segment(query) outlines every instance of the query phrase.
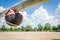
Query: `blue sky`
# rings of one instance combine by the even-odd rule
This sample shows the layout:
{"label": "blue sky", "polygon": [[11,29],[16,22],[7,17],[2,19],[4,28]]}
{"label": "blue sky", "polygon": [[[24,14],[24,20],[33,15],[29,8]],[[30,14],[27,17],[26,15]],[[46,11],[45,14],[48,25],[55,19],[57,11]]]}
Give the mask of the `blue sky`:
{"label": "blue sky", "polygon": [[[55,11],[55,10],[57,6],[60,1],[60,0],[50,0],[50,1],[36,6],[28,9],[27,10],[27,12],[29,12],[29,13],[34,11],[36,9],[42,5],[45,7],[43,8],[46,8],[50,13],[54,13],[51,11]],[[23,0],[0,0],[0,6],[3,6],[5,8],[11,7],[13,5]],[[32,10],[30,11],[28,11],[28,10]]]}
{"label": "blue sky", "polygon": [[[29,21],[30,22],[30,24],[34,26],[35,24],[34,23],[38,22],[37,24],[39,24],[39,22],[41,23],[42,22],[42,23],[45,23],[45,22],[51,22],[53,24],[55,23],[55,24],[60,21],[60,0],[51,0],[49,2],[46,2],[42,4],[41,4],[29,8],[22,11],[24,17],[24,21],[22,22],[22,25],[27,25]],[[15,4],[22,1],[22,0],[0,0],[0,7],[7,8],[10,7]],[[45,12],[44,14],[43,12]],[[45,18],[43,16],[45,16]],[[43,16],[40,15],[43,15]],[[41,18],[38,18],[41,17]],[[39,13],[41,13],[39,14]],[[29,18],[31,18],[29,19]],[[45,19],[47,19],[45,20]],[[41,20],[39,21],[39,20]],[[24,22],[24,21],[26,21]],[[24,23],[26,23],[24,24]],[[37,14],[36,14],[37,13]],[[56,15],[57,15],[57,16]],[[3,22],[4,23],[4,22]]]}
{"label": "blue sky", "polygon": [[[52,11],[55,11],[55,10],[59,2],[60,2],[60,0],[51,0],[48,2],[36,6],[31,8],[27,9],[27,12],[31,13],[30,12],[33,12],[36,9],[42,5],[43,5],[45,9],[46,8],[49,12],[52,13]],[[23,0],[0,0],[0,6],[3,6],[5,8],[11,7],[13,5]],[[28,11],[28,10],[31,10],[31,11]],[[33,9],[33,10],[32,10]]]}
{"label": "blue sky", "polygon": [[6,8],[11,6],[21,1],[21,0],[16,1],[18,0],[0,0],[0,6],[2,6]]}

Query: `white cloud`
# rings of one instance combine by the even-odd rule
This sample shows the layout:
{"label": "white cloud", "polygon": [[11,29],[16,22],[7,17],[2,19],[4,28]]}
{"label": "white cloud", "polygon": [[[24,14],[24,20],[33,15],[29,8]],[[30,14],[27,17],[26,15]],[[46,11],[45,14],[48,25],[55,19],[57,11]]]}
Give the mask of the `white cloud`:
{"label": "white cloud", "polygon": [[56,7],[55,15],[56,13],[56,17],[60,18],[60,3],[59,3],[57,9]]}
{"label": "white cloud", "polygon": [[6,9],[4,7],[0,7],[0,12],[4,11]]}
{"label": "white cloud", "polygon": [[24,26],[28,24],[34,27],[35,27],[40,23],[44,25],[44,24],[48,22],[49,23],[53,25],[57,25],[59,22],[59,20],[55,18],[55,16],[51,15],[50,16],[48,12],[45,8],[44,9],[42,5],[41,7],[35,10],[31,15],[27,14],[27,12],[23,11],[25,12],[19,12],[22,13],[23,17],[23,21],[21,25],[25,25]]}
{"label": "white cloud", "polygon": [[4,16],[3,18],[0,18],[0,28],[2,25],[6,25],[6,24]]}
{"label": "white cloud", "polygon": [[35,19],[36,21],[35,22],[39,24],[40,23],[44,24],[48,22],[54,25],[55,25],[57,21],[55,20],[59,20],[53,17],[55,16],[49,15],[48,11],[44,8],[43,7],[42,5],[41,7],[36,10],[35,11],[32,15],[33,22]]}
{"label": "white cloud", "polygon": [[[0,18],[0,26],[4,24],[5,24],[5,21],[4,17],[2,18]],[[0,12],[4,11],[6,9],[4,7],[0,7]]]}
{"label": "white cloud", "polygon": [[[22,25],[25,26],[29,24],[30,25],[33,27],[35,27],[40,23],[44,25],[44,24],[48,22],[49,23],[53,25],[57,25],[59,22],[60,21],[56,18],[54,17],[56,16],[50,15],[49,16],[49,12],[42,6],[37,9],[30,15],[25,11],[24,12],[20,12],[23,16],[23,20],[21,25],[20,26],[22,26]],[[1,24],[4,25],[2,24],[8,25],[5,23],[5,19],[4,18],[0,18],[0,26]],[[0,6],[1,10],[2,11],[6,9],[2,7],[1,8]]]}

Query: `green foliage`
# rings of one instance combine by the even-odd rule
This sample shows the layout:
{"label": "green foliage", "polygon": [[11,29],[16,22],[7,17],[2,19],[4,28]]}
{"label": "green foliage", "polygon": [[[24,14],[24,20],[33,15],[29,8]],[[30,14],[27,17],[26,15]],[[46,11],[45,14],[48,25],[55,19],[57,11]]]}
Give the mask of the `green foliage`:
{"label": "green foliage", "polygon": [[40,23],[38,26],[38,30],[37,28],[38,31],[43,31],[43,27]]}
{"label": "green foliage", "polygon": [[21,31],[25,31],[25,27],[23,26],[21,26]]}
{"label": "green foliage", "polygon": [[10,28],[6,28],[5,27],[6,31],[10,31]]}
{"label": "green foliage", "polygon": [[10,31],[13,31],[13,29],[14,28],[10,27]]}
{"label": "green foliage", "polygon": [[37,31],[37,28],[32,29],[35,31]]}
{"label": "green foliage", "polygon": [[24,31],[22,32],[29,31],[44,31],[48,32],[46,31],[53,32],[60,32],[60,24],[59,24],[56,26],[51,26],[51,24],[47,23],[46,22],[45,26],[43,26],[40,24],[37,25],[38,27],[33,28],[29,25],[25,26],[27,27],[21,26],[21,29],[20,27],[16,28],[17,27],[13,28],[13,27],[8,28],[4,25],[3,24],[1,29],[0,27],[0,32],[12,32],[10,31],[14,32],[12,31],[17,32],[18,32],[22,31],[20,32]]}
{"label": "green foliage", "polygon": [[18,28],[14,28],[14,31],[18,31]]}
{"label": "green foliage", "polygon": [[33,30],[31,26],[29,25],[28,24],[25,28],[25,31],[32,31]]}
{"label": "green foliage", "polygon": [[5,31],[5,25],[2,25],[2,29],[1,27],[2,31]]}
{"label": "green foliage", "polygon": [[52,29],[54,32],[57,32],[57,27],[55,26],[53,26]]}
{"label": "green foliage", "polygon": [[60,32],[60,24],[58,24],[57,27],[57,31]]}
{"label": "green foliage", "polygon": [[20,28],[18,26],[18,31],[20,31]]}
{"label": "green foliage", "polygon": [[44,29],[46,31],[50,31],[51,27],[52,26],[48,23],[46,23]]}
{"label": "green foliage", "polygon": [[2,28],[0,28],[0,31],[2,31]]}

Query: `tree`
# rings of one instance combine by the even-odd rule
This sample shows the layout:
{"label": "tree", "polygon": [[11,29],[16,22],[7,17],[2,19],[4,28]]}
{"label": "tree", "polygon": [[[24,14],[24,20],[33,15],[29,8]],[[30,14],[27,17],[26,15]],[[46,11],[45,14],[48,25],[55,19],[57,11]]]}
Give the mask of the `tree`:
{"label": "tree", "polygon": [[57,31],[60,32],[60,24],[58,24],[57,27]]}
{"label": "tree", "polygon": [[40,31],[43,31],[43,26],[40,24],[38,24],[38,29],[36,30]]}
{"label": "tree", "polygon": [[0,31],[2,31],[2,28],[0,28]]}
{"label": "tree", "polygon": [[10,31],[10,28],[6,28],[5,27],[6,31]]}
{"label": "tree", "polygon": [[54,32],[57,32],[57,27],[55,26],[53,26],[52,29]]}
{"label": "tree", "polygon": [[25,30],[24,26],[21,26],[21,31],[25,31]]}
{"label": "tree", "polygon": [[28,24],[25,28],[25,31],[32,31],[33,30],[31,26],[29,25]]}
{"label": "tree", "polygon": [[18,26],[18,31],[20,31],[20,28]]}
{"label": "tree", "polygon": [[18,31],[18,28],[14,28],[14,31]]}
{"label": "tree", "polygon": [[46,31],[50,31],[51,27],[52,26],[48,23],[46,23],[44,29]]}
{"label": "tree", "polygon": [[5,31],[5,25],[2,25],[2,31]]}
{"label": "tree", "polygon": [[37,28],[32,29],[35,31],[37,31]]}
{"label": "tree", "polygon": [[10,27],[10,31],[13,31],[13,29],[14,28]]}

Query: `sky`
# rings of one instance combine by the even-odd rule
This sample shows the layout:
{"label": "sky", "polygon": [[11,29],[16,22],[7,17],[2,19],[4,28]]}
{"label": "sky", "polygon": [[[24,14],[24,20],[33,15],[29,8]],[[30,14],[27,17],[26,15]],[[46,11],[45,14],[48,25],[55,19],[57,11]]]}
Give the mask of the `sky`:
{"label": "sky", "polygon": [[[60,0],[49,0],[51,1],[47,2],[34,6],[29,8],[22,11],[19,11],[19,14],[20,12],[23,16],[23,20],[20,26],[17,27],[19,27],[23,25],[23,26],[30,25],[33,27],[37,27],[38,24],[40,24],[44,25],[46,23],[50,23],[52,25],[57,25],[60,21]],[[5,10],[6,8],[10,7],[15,4],[19,2],[24,1],[25,0],[0,0],[0,12]],[[3,18],[0,18],[0,25],[7,25],[5,21],[5,20],[4,16]]]}

